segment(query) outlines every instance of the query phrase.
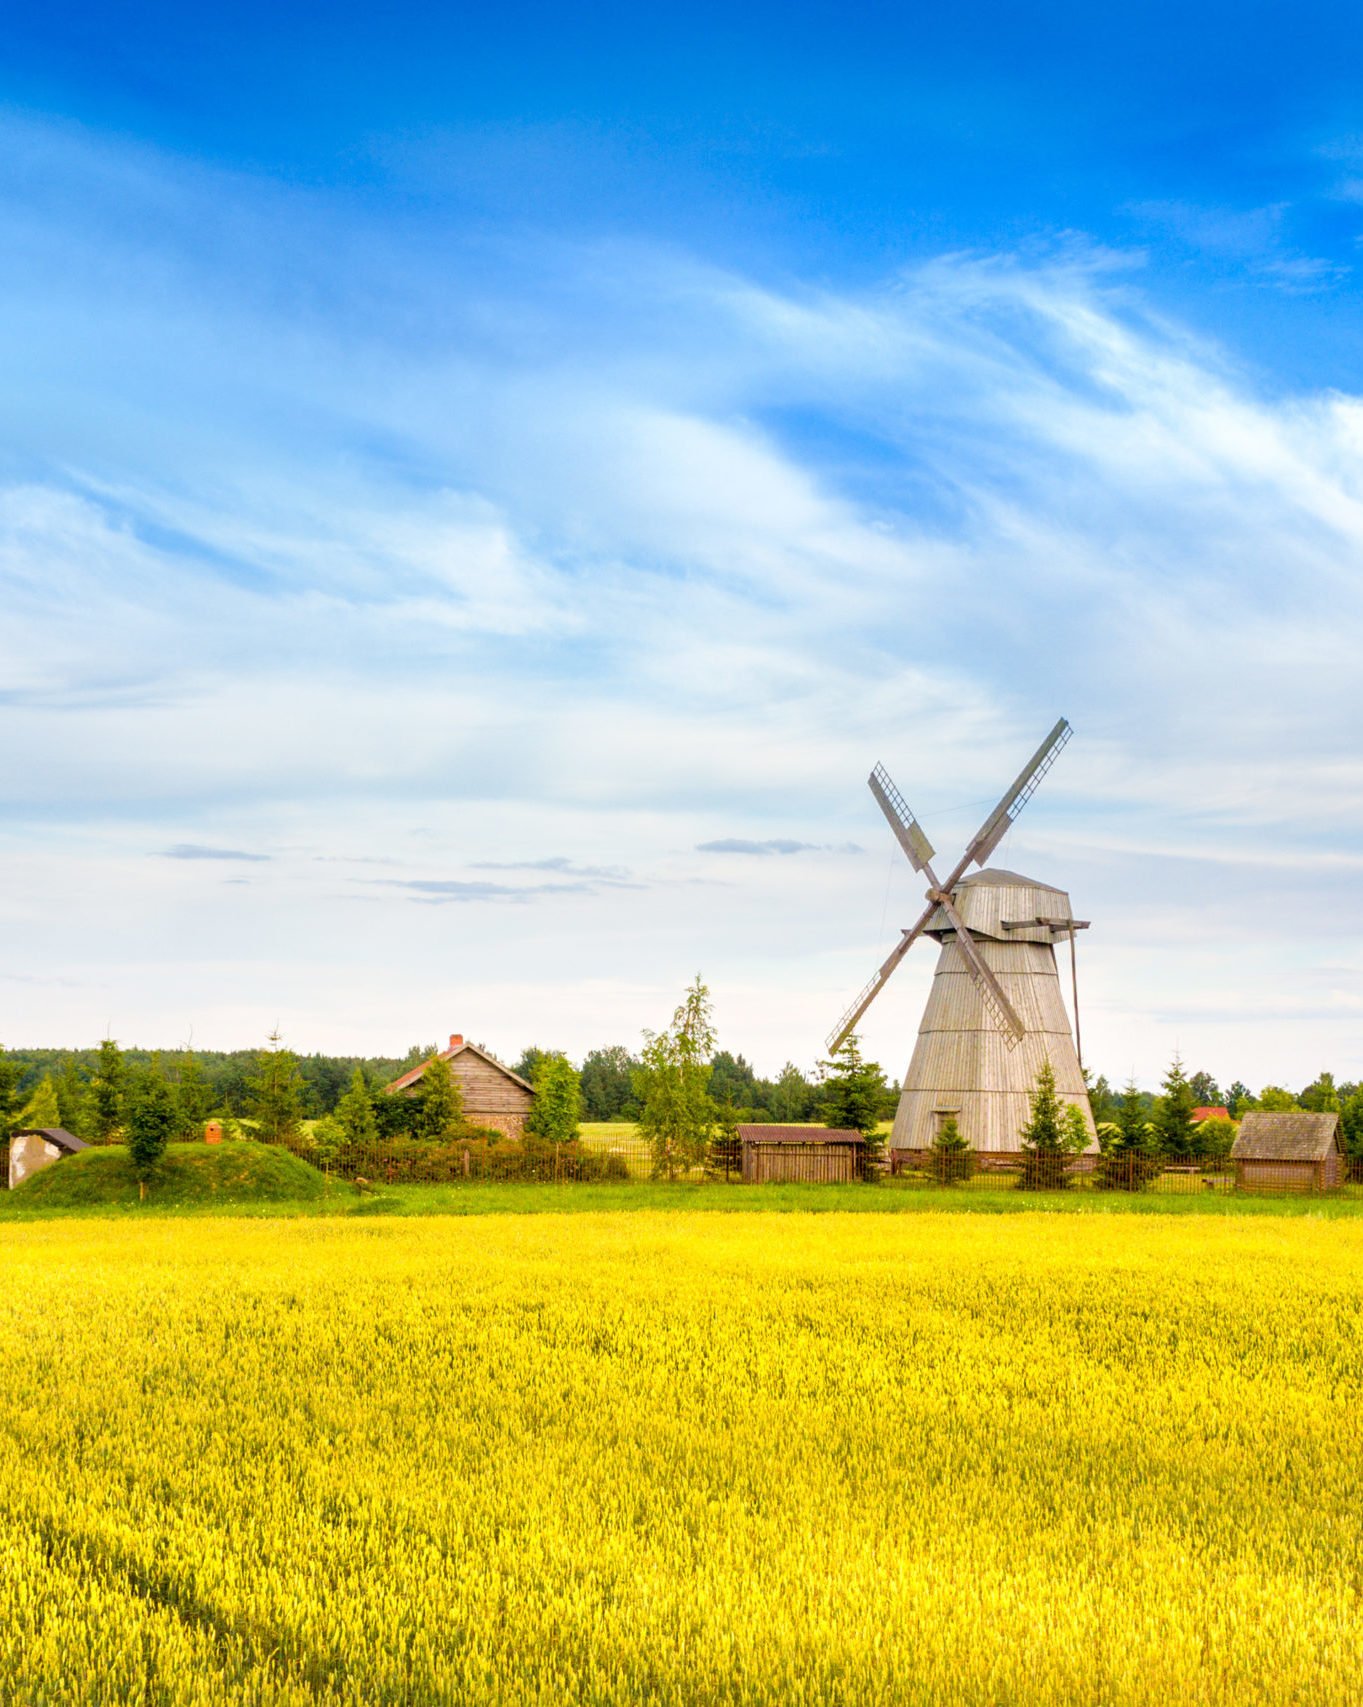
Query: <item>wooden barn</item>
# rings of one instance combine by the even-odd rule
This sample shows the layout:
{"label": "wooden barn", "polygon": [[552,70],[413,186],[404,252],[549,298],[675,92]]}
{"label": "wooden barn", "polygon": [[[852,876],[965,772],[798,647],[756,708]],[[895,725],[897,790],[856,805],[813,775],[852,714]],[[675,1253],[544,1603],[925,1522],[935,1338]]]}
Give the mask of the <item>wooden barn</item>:
{"label": "wooden barn", "polygon": [[854,1180],[862,1176],[865,1141],[861,1132],[794,1125],[741,1124],[737,1127],[742,1153],[741,1176],[745,1183],[803,1182],[834,1183]]}
{"label": "wooden barn", "polygon": [[1343,1183],[1344,1161],[1340,1139],[1339,1114],[1296,1111],[1281,1112],[1252,1111],[1245,1114],[1231,1150],[1238,1186],[1247,1189],[1326,1190]]}
{"label": "wooden barn", "polygon": [[29,1128],[16,1130],[12,1135],[9,1146],[8,1184],[11,1190],[34,1174],[66,1156],[87,1148],[86,1142],[61,1128]]}
{"label": "wooden barn", "polygon": [[[493,1128],[508,1137],[518,1139],[523,1136],[525,1119],[533,1106],[535,1094],[532,1086],[479,1046],[468,1042],[459,1034],[452,1034],[447,1049],[440,1051],[436,1059],[446,1064],[461,1086],[465,1118],[473,1125]],[[400,1094],[413,1091],[427,1070],[427,1063],[422,1063],[386,1086],[389,1094]]]}

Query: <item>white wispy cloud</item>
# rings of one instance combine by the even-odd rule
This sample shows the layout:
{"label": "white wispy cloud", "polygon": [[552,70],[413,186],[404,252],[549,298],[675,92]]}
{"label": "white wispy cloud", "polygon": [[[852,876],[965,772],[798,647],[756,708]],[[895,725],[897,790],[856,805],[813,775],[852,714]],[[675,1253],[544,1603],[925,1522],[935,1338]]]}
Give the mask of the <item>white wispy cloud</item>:
{"label": "white wispy cloud", "polygon": [[[1282,847],[1321,883],[1353,871],[1363,829],[1363,691],[1353,658],[1363,610],[1363,401],[1339,395],[1284,396],[1157,313],[1122,258],[1073,240],[1044,254],[951,256],[854,292],[749,277],[639,244],[498,243],[387,226],[367,211],[10,119],[4,137],[25,166],[0,203],[0,242],[21,258],[0,283],[0,354],[21,377],[0,409],[0,708],[10,749],[0,924],[20,954],[100,980],[116,967],[138,1025],[181,1035],[186,1001],[223,1038],[284,986],[306,1042],[332,1043],[399,940],[410,957],[392,1011],[366,1019],[374,1047],[426,1032],[456,960],[460,999],[511,1054],[530,1032],[589,1047],[597,1022],[561,985],[614,989],[669,994],[700,962],[732,993],[734,1036],[779,1060],[807,1054],[892,936],[907,876],[850,880],[842,862],[711,856],[883,845],[863,776],[884,757],[936,839],[966,825],[1061,710],[1081,732],[1017,836],[1075,889],[1112,1045],[1139,1032],[1158,1055],[1164,982],[1192,976],[1175,943],[1159,965],[1138,964],[1131,946],[1155,911],[1143,864],[1151,847],[1215,871],[1223,928],[1292,940]],[[212,907],[225,958],[210,983],[175,957],[214,860],[252,846],[283,850]],[[1299,1021],[1281,1000],[1251,1047],[1280,1051],[1273,1073],[1363,1051],[1306,996]],[[542,985],[501,982],[508,909],[532,897]],[[55,1037],[105,1025],[55,986],[19,1019]],[[907,1054],[918,973],[874,1022],[871,1041],[889,1065]],[[402,860],[422,848],[414,873],[357,889],[318,877],[318,861]],[[1363,936],[1363,907],[1332,891],[1343,940]],[[413,937],[411,900],[453,905]]]}

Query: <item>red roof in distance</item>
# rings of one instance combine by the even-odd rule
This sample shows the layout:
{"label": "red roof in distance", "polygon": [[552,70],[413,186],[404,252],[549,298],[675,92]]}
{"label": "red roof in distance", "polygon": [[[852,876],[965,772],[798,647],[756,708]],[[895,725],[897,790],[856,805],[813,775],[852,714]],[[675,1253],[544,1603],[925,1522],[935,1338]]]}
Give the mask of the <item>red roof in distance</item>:
{"label": "red roof in distance", "polygon": [[1228,1108],[1224,1106],[1201,1106],[1193,1109],[1193,1120],[1198,1123],[1213,1118],[1230,1118]]}

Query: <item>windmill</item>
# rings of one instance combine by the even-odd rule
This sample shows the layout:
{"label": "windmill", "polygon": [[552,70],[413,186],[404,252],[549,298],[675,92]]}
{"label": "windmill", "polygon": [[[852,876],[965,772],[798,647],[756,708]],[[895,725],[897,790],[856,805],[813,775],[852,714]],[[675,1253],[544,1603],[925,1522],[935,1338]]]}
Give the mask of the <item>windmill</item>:
{"label": "windmill", "polygon": [[1072,735],[1069,723],[1060,719],[977,832],[945,880],[939,880],[932,863],[936,851],[882,764],[873,769],[868,784],[908,860],[928,880],[927,905],[855,1000],[827,1041],[831,1053],[842,1045],[918,938],[929,935],[941,944],[935,975],[898,1105],[891,1142],[895,1149],[924,1150],[950,1114],[976,1151],[1016,1153],[1038,1071],[1049,1058],[1061,1100],[1080,1107],[1094,1149],[1096,1139],[1078,1052],[1077,979],[1074,1035],[1062,1001],[1054,944],[1068,939],[1074,976],[1074,937],[1088,922],[1075,920],[1066,892],[1011,872],[986,868],[987,862]]}

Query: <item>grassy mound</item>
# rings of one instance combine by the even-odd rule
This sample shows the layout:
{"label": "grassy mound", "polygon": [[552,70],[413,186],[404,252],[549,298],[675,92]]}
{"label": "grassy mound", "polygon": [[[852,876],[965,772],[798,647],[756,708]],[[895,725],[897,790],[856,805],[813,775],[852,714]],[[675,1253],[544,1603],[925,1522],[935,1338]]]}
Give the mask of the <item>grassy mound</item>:
{"label": "grassy mound", "polygon": [[[239,1202],[297,1202],[321,1198],[328,1190],[322,1174],[283,1148],[243,1141],[211,1146],[199,1143],[171,1144],[148,1187],[147,1201],[161,1207]],[[15,1205],[66,1209],[138,1203],[140,1190],[124,1146],[92,1147],[49,1166],[16,1189],[11,1198]]]}

